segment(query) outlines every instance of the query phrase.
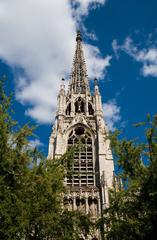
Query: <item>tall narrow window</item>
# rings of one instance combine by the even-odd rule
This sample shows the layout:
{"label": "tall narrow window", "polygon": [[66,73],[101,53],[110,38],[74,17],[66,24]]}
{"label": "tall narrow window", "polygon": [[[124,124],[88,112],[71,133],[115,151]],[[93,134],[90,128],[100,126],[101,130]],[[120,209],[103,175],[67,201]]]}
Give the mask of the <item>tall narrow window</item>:
{"label": "tall narrow window", "polygon": [[66,115],[70,115],[71,111],[71,103],[69,103],[66,109]]}
{"label": "tall narrow window", "polygon": [[82,98],[78,98],[76,102],[75,103],[75,112],[78,113],[84,113],[85,111],[85,106],[84,102]]}
{"label": "tall narrow window", "polygon": [[75,146],[74,145],[78,147],[74,155],[74,160],[72,168],[72,176],[68,177],[67,182],[68,185],[89,186],[94,185],[94,173],[93,156],[93,152],[92,139],[90,133],[87,132],[84,127],[80,126],[72,130],[70,134],[69,133],[68,143],[68,147],[73,146]]}
{"label": "tall narrow window", "polygon": [[93,107],[92,107],[91,103],[88,103],[88,109],[89,115],[93,115],[94,113]]}

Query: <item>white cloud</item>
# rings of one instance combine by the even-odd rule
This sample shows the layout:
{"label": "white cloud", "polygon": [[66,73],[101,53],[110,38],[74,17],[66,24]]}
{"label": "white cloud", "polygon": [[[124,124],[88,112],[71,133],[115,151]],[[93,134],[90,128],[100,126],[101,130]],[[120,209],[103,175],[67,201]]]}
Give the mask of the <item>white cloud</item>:
{"label": "white cloud", "polygon": [[126,53],[131,56],[134,60],[143,64],[141,71],[144,77],[150,76],[157,77],[157,48],[153,47],[150,46],[150,47],[146,49],[142,49],[142,50],[135,46],[132,39],[128,37],[127,37],[122,45],[118,45],[117,40],[115,40],[112,42],[112,46],[115,53],[118,58],[119,56],[119,52],[122,51]]}
{"label": "white cloud", "polygon": [[110,130],[112,131],[115,130],[115,124],[119,121],[121,120],[120,112],[120,108],[117,104],[114,98],[113,100],[109,100],[108,102],[103,104],[103,110],[105,121],[106,122],[109,129]]}
{"label": "white cloud", "polygon": [[145,64],[143,67],[143,72],[144,76],[150,76],[157,77],[157,64]]}
{"label": "white cloud", "polygon": [[39,139],[33,139],[35,140],[30,140],[29,143],[29,147],[32,148],[43,146],[43,145],[42,141],[41,143]]}
{"label": "white cloud", "polygon": [[73,14],[78,22],[79,21],[80,21],[82,16],[84,16],[88,15],[89,11],[91,8],[95,8],[101,5],[104,5],[106,2],[106,0],[74,0],[76,1],[71,0],[71,3],[73,7]]}
{"label": "white cloud", "polygon": [[105,71],[104,71],[110,64],[111,56],[104,57],[106,58],[101,57],[100,51],[97,47],[87,44],[84,45],[86,57],[87,58],[88,70],[88,74],[90,78],[95,78],[102,79],[104,77]]}
{"label": "white cloud", "polygon": [[[76,16],[73,16],[73,9],[70,0],[61,0],[57,1],[47,0],[0,0],[0,31],[1,35],[0,40],[0,58],[7,62],[12,68],[16,67],[16,82],[15,80],[16,99],[27,106],[26,114],[37,120],[39,123],[49,123],[53,120],[56,107],[56,96],[57,96],[61,78],[63,77],[68,78],[71,68],[75,47],[75,39],[77,24],[77,20]],[[89,78],[102,78],[109,63],[110,57],[102,57],[98,48],[87,43],[85,46],[87,55],[87,65]],[[94,4],[104,4],[106,0],[79,0],[74,1],[80,3],[79,7],[81,8],[80,17],[88,14],[90,6],[97,6]]]}

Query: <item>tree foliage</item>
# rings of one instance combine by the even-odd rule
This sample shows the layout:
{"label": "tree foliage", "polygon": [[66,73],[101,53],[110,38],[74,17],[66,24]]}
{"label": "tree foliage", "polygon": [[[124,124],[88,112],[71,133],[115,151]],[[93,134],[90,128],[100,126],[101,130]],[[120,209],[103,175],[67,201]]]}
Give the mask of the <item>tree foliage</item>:
{"label": "tree foliage", "polygon": [[136,127],[143,127],[145,139],[143,143],[141,143],[136,140],[127,140],[125,139],[119,140],[119,132],[115,132],[111,137],[111,142],[113,153],[118,165],[120,172],[119,174],[123,181],[124,188],[118,191],[112,189],[110,192],[110,204],[109,208],[105,210],[103,221],[105,224],[105,228],[106,232],[105,235],[107,239],[123,240],[124,239],[133,240],[138,239],[140,240],[157,239],[157,165],[157,115],[155,115],[151,118],[149,114],[145,122],[136,125]]}
{"label": "tree foliage", "polygon": [[13,112],[12,109],[12,96],[6,96],[4,89],[4,81],[0,80],[0,240],[23,240],[28,240],[52,240],[72,240],[79,239],[80,233],[89,234],[89,227],[91,224],[88,217],[76,212],[63,211],[62,201],[64,192],[66,191],[64,184],[64,179],[72,160],[73,150],[69,150],[66,154],[59,159],[47,160],[42,155],[36,148],[30,147],[29,140],[30,136],[32,136],[34,127],[31,127],[27,124],[22,127],[19,127],[17,122],[12,119]]}

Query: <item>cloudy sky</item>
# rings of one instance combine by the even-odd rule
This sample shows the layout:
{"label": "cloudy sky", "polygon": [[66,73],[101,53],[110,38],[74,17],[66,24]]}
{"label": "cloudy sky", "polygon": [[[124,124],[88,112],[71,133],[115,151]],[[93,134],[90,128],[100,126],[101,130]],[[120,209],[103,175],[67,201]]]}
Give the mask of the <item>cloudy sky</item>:
{"label": "cloudy sky", "polygon": [[81,29],[84,41],[84,48],[90,83],[93,92],[93,78],[98,78],[103,101],[104,115],[110,129],[121,128],[128,137],[134,137],[134,132],[131,124],[144,120],[148,112],[152,114],[156,113],[157,97],[157,19],[156,11],[157,9],[157,4],[156,0],[89,0],[61,0],[57,1],[49,0],[0,0],[0,76],[7,75],[7,91],[14,91],[15,95],[15,118],[19,120],[21,125],[27,122],[38,125],[36,132],[39,137],[38,139],[31,140],[31,143],[42,147],[47,154],[48,141],[56,109],[56,98],[62,76],[68,82],[75,48],[76,29]]}

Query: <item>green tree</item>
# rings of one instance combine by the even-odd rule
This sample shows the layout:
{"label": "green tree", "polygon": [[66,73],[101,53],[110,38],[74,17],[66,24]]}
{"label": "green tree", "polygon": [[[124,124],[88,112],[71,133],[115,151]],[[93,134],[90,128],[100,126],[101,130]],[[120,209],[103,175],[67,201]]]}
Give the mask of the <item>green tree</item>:
{"label": "green tree", "polygon": [[136,140],[128,140],[124,139],[120,140],[118,139],[119,133],[117,132],[111,136],[111,142],[113,153],[119,167],[120,172],[119,175],[123,181],[124,188],[118,191],[114,190],[110,190],[110,204],[109,208],[105,210],[103,221],[105,224],[105,231],[106,229],[105,238],[119,240],[127,239],[131,240],[138,239],[146,240],[151,239],[157,239],[157,230],[156,226],[157,222],[157,115],[151,118],[148,114],[147,121],[136,125],[136,127],[143,127],[145,139],[144,143],[141,143]]}
{"label": "green tree", "polygon": [[27,136],[31,136],[30,135],[33,130],[26,125],[22,128],[18,130],[17,122],[13,121],[11,116],[12,114],[11,100],[11,96],[7,97],[4,91],[4,80],[1,80],[0,85],[0,239],[17,239],[20,234],[23,230],[23,226],[25,226],[26,222],[25,218],[26,214],[24,201],[19,196],[23,190],[24,179],[28,172],[28,166],[30,159],[29,154],[27,150],[24,151],[24,147],[26,147],[28,143]]}
{"label": "green tree", "polygon": [[59,159],[53,159],[46,160],[36,148],[30,148],[29,139],[32,134],[34,127],[30,127],[27,123],[24,127],[19,127],[17,122],[12,119],[13,112],[12,109],[12,96],[6,96],[4,89],[4,80],[0,80],[0,85],[0,240],[23,240],[32,240],[49,240],[54,239],[59,240],[72,240],[79,239],[80,233],[89,234],[91,223],[88,217],[76,212],[63,211],[62,201],[64,192],[66,191],[64,184],[64,178],[67,173],[70,174],[70,168],[73,158],[74,149],[71,149]]}

